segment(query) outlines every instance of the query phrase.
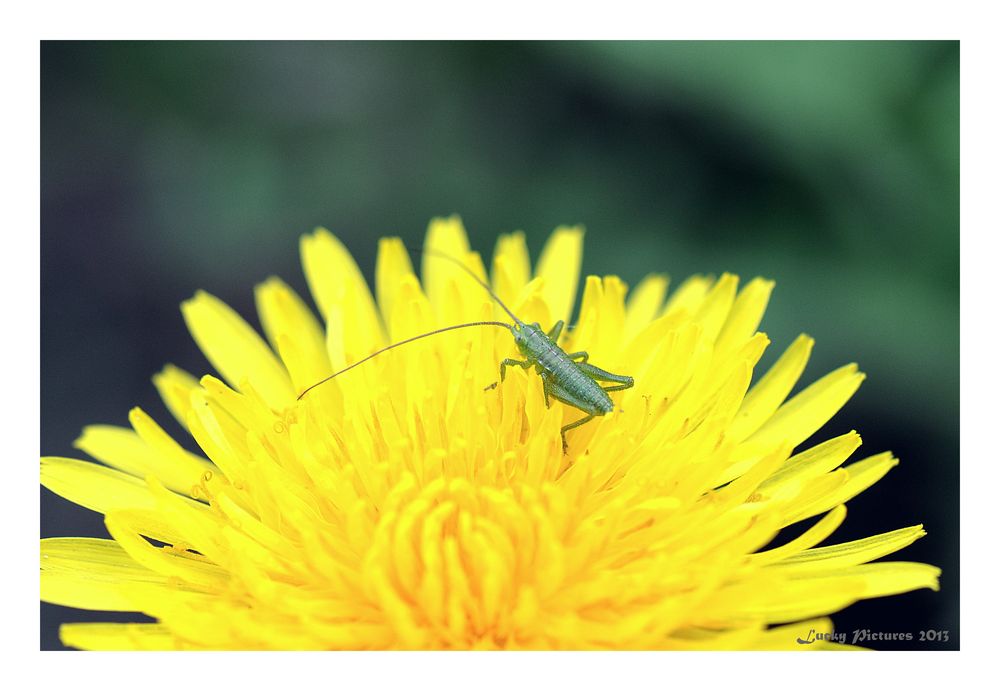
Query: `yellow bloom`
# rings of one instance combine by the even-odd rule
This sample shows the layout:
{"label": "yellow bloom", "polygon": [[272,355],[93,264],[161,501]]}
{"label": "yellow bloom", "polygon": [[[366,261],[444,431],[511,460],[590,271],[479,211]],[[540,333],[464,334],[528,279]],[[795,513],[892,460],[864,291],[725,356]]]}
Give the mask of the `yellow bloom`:
{"label": "yellow bloom", "polygon": [[[203,292],[182,305],[187,326],[222,380],[167,367],[153,379],[169,410],[189,431],[202,453],[189,453],[140,408],[128,415],[132,428],[88,426],[76,445],[103,465],[64,458],[42,459],[41,483],[66,499],[104,514],[112,539],[60,538],[42,540],[42,599],[75,608],[146,612],[157,624],[65,624],[60,634],[67,645],[89,649],[692,648],[796,648],[795,637],[831,632],[828,615],[856,601],[937,585],[939,569],[919,563],[871,561],[903,548],[924,534],[919,525],[861,540],[817,548],[845,520],[845,502],[874,483],[898,462],[887,452],[842,466],[862,442],[855,432],[794,452],[848,400],[864,378],[852,364],[832,372],[786,401],[813,347],[802,335],[751,388],[751,375],[769,340],[757,330],[773,284],[757,278],[738,291],[736,276],[690,278],[668,297],[666,278],[651,275],[631,291],[615,276],[587,277],[578,324],[563,337],[565,350],[588,350],[591,363],[635,378],[634,388],[613,394],[616,410],[568,433],[568,454],[562,452],[559,428],[583,415],[562,403],[546,408],[539,376],[516,368],[492,391],[500,359],[516,354],[510,334],[498,328],[462,329],[397,348],[296,399],[307,386],[385,345],[441,326],[505,316],[459,267],[427,255],[420,283],[399,240],[381,241],[373,297],[346,248],[321,229],[301,240],[303,265],[322,321],[277,277],[255,290],[265,341],[238,314]],[[501,237],[491,266],[494,290],[523,320],[548,325],[571,316],[579,276],[583,231],[557,228],[533,271],[520,233]],[[487,274],[457,218],[432,221],[426,245],[460,258],[483,278]],[[769,544],[782,528],[819,516],[804,533]]]}

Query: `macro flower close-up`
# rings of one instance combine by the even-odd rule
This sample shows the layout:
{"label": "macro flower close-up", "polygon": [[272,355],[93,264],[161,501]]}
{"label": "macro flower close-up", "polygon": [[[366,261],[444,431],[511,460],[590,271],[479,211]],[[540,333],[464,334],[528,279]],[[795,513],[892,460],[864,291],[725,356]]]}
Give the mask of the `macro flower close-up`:
{"label": "macro flower close-up", "polygon": [[[75,444],[89,459],[44,457],[41,484],[66,499],[103,515],[110,539],[66,536],[41,540],[42,600],[78,609],[146,614],[153,623],[71,623],[61,627],[62,642],[81,649],[796,649],[799,637],[815,637],[810,649],[852,647],[831,639],[833,615],[855,602],[938,586],[939,568],[891,556],[924,535],[919,516],[900,515],[898,529],[857,540],[836,539],[850,500],[877,482],[899,462],[888,450],[859,451],[862,436],[853,431],[816,441],[813,436],[852,397],[865,376],[850,363],[814,381],[800,381],[814,343],[808,336],[773,345],[760,327],[774,284],[762,278],[695,276],[675,283],[652,274],[631,288],[614,275],[580,277],[585,233],[578,227],[558,227],[533,262],[523,233],[500,235],[491,259],[472,251],[460,219],[432,220],[421,253],[392,238],[380,240],[372,289],[346,246],[322,228],[301,238],[301,261],[316,310],[278,277],[256,285],[255,297],[262,335],[219,299],[201,291],[182,305],[183,319],[212,371],[189,372],[168,364],[153,379],[164,405],[190,436],[174,440],[146,409],[129,412],[130,428],[93,424]],[[560,434],[587,413],[549,397],[535,368],[508,367],[501,382],[500,362],[521,356],[509,331],[489,325],[442,332],[393,348],[303,393],[306,389],[384,347],[438,329],[475,321],[509,321],[508,313],[467,272],[485,281],[518,319],[548,328],[566,322],[557,345],[567,353],[585,352],[588,364],[635,380],[632,387],[610,393],[614,410]],[[782,352],[768,369],[757,365],[769,346]]]}

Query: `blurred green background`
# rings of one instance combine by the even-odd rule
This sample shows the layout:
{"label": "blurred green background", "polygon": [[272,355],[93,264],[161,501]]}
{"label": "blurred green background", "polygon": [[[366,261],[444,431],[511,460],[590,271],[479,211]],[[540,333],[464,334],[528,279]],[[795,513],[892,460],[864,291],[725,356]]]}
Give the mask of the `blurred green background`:
{"label": "blurred green background", "polygon": [[[460,213],[476,248],[488,255],[498,233],[523,228],[535,257],[552,227],[568,222],[587,226],[584,271],[619,274],[633,286],[647,271],[668,272],[676,283],[693,272],[765,275],[778,281],[763,327],[772,340],[765,366],[801,331],[818,339],[804,383],[853,360],[870,376],[854,400],[819,434],[823,438],[858,428],[869,454],[892,448],[903,463],[850,505],[847,521],[834,537],[846,540],[922,522],[930,534],[900,556],[943,566],[942,590],[860,603],[834,617],[838,630],[950,630],[949,643],[877,644],[873,647],[954,648],[958,646],[959,43],[955,42],[245,43],[44,43],[42,47],[41,453],[78,456],[71,444],[86,423],[126,424],[129,407],[140,404],[176,433],[148,378],[169,360],[199,375],[209,369],[185,331],[178,305],[200,287],[220,296],[254,323],[252,285],[275,273],[306,294],[298,259],[297,237],[321,224],[345,241],[370,279],[378,236],[398,235],[417,245],[431,216]],[[41,535],[105,535],[101,518],[42,490]],[[58,648],[58,622],[115,618],[42,604],[42,648]]]}

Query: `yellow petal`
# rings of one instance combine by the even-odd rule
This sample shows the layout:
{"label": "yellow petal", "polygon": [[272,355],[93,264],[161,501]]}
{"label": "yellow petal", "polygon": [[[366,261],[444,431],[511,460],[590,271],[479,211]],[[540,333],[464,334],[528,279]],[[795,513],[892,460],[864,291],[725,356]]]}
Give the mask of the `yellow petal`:
{"label": "yellow petal", "polygon": [[771,474],[777,466],[781,464],[788,454],[788,449],[780,449],[765,457],[756,463],[738,477],[730,481],[727,485],[716,492],[713,499],[718,502],[720,507],[734,506],[745,502],[754,492],[763,480]]}
{"label": "yellow petal", "polygon": [[[403,281],[407,277],[415,277],[408,251],[399,238],[382,238],[379,242],[376,266],[376,295],[383,322],[389,325],[396,299]],[[390,340],[398,340],[398,335],[393,335],[390,330]]]}
{"label": "yellow petal", "polygon": [[364,310],[369,317],[364,325],[366,327],[378,322],[374,302],[363,275],[350,253],[339,239],[324,228],[317,228],[312,235],[303,235],[300,242],[300,253],[308,284],[321,314],[325,317],[334,306],[343,304],[346,298],[362,299],[368,309]]}
{"label": "yellow petal", "polygon": [[133,650],[154,651],[183,649],[183,644],[164,626],[159,624],[141,623],[77,623],[61,625],[60,630],[60,638],[64,645],[82,650],[103,651],[129,651]]}
{"label": "yellow petal", "polygon": [[[499,236],[493,258],[493,277],[495,289],[500,298],[509,306],[513,304],[520,293],[531,279],[531,269],[530,260],[524,233],[519,230],[509,234],[503,234]],[[502,272],[507,278],[507,283],[501,283],[499,276]]]}
{"label": "yellow petal", "polygon": [[256,305],[264,332],[274,350],[279,353],[285,366],[298,390],[332,372],[326,352],[325,334],[319,322],[301,298],[279,278],[272,277],[255,288]]}
{"label": "yellow petal", "polygon": [[199,387],[197,378],[182,369],[168,363],[162,371],[153,377],[153,382],[166,406],[174,417],[182,426],[186,426],[186,419],[190,404],[190,394]]}
{"label": "yellow petal", "polygon": [[[507,259],[503,257],[496,257],[493,263],[493,288],[500,302],[513,311],[517,307],[518,298],[524,290],[527,283],[519,286],[515,280],[511,277]],[[494,310],[494,318],[509,321],[510,318],[501,305],[497,304]]]}
{"label": "yellow petal", "polygon": [[863,564],[844,569],[831,578],[843,577],[860,578],[864,581],[863,598],[885,597],[924,588],[938,591],[941,569],[927,564],[910,562],[877,562],[879,563]]}
{"label": "yellow petal", "polygon": [[653,320],[659,314],[667,289],[669,281],[665,275],[649,274],[630,292],[626,305],[626,318],[623,339],[625,343],[629,342]]}
{"label": "yellow petal", "polygon": [[804,519],[825,511],[856,496],[879,480],[899,462],[890,453],[885,452],[848,465],[834,473],[846,475],[846,481],[820,495],[810,502],[797,506],[798,510],[789,519],[789,523]]}
{"label": "yellow petal", "polygon": [[249,380],[274,409],[281,409],[293,403],[296,395],[287,372],[264,341],[238,314],[221,301],[200,290],[193,298],[182,304],[182,311],[187,325],[199,347],[218,372],[234,387],[239,388],[242,379]]}
{"label": "yellow petal", "polygon": [[864,599],[900,594],[918,589],[927,588],[935,591],[939,590],[940,569],[926,564],[909,562],[880,562],[878,563],[864,564],[796,577],[787,582],[786,588],[793,591],[835,592],[841,591],[854,593],[853,600]]}
{"label": "yellow petal", "polygon": [[56,457],[42,457],[41,462],[41,485],[72,502],[99,513],[128,508],[154,508],[155,502],[143,481],[131,475],[97,464],[73,459]]}
{"label": "yellow petal", "polygon": [[755,278],[744,287],[736,298],[729,313],[724,326],[716,342],[716,350],[721,354],[740,347],[745,341],[753,336],[759,325],[765,310],[771,293],[775,285],[773,281],[769,281],[759,278]]}
{"label": "yellow petal", "polygon": [[108,513],[105,522],[109,532],[122,550],[138,564],[151,571],[165,577],[173,577],[197,589],[223,590],[229,579],[228,574],[221,568],[209,562],[203,557],[179,549],[155,547],[142,536],[143,515],[128,511]]}
{"label": "yellow petal", "polygon": [[192,485],[197,484],[205,473],[214,470],[214,466],[205,459],[184,449],[147,414],[137,407],[130,411],[129,420],[137,434],[147,446],[151,453],[150,458],[156,461],[157,465],[150,465],[146,473],[157,476],[166,486],[183,493],[188,493]]}
{"label": "yellow petal", "polygon": [[715,342],[728,316],[733,305],[739,280],[737,276],[725,273],[720,278],[706,296],[695,316],[695,321],[702,326],[703,332],[708,341]]}
{"label": "yellow petal", "polygon": [[731,616],[743,616],[762,619],[772,624],[786,623],[826,615],[837,611],[862,598],[866,586],[861,579],[827,579],[820,588],[816,582],[809,582],[804,579],[791,579],[777,582],[768,587],[759,585],[747,586],[743,589],[732,588],[738,593],[738,601],[733,602],[727,614]]}
{"label": "yellow petal", "polygon": [[[157,504],[156,499],[149,489],[147,483],[135,477],[104,466],[74,459],[44,456],[41,460],[41,484],[58,495],[88,509],[104,514],[115,511],[135,509],[154,509]],[[141,532],[145,535],[168,543],[176,535],[160,523],[148,521]],[[196,507],[205,506],[188,497],[169,492],[179,502]]]}
{"label": "yellow petal", "polygon": [[807,478],[815,477],[839,467],[861,444],[861,437],[853,431],[847,434],[829,440],[793,456],[780,468],[762,483],[760,489],[764,494],[773,494],[790,483]]}
{"label": "yellow petal", "polygon": [[[716,631],[701,629],[686,629],[673,633],[666,641],[664,647],[670,650],[702,650],[709,651],[762,649],[767,646],[761,642],[763,634],[762,625]],[[652,645],[653,650],[661,646]]]}
{"label": "yellow petal", "polygon": [[782,355],[763,378],[753,386],[747,394],[740,409],[729,430],[730,437],[737,440],[744,440],[760,428],[773,414],[789,394],[804,369],[813,346],[813,339],[801,334],[796,340]]}
{"label": "yellow petal", "polygon": [[456,215],[446,218],[436,218],[431,221],[427,231],[424,248],[434,251],[423,254],[421,268],[423,289],[441,323],[460,321],[467,318],[464,314],[455,314],[455,305],[449,303],[450,290],[449,285],[453,283],[461,289],[468,285],[470,291],[475,284],[468,275],[456,264],[435,254],[444,254],[460,264],[468,266],[469,244],[466,232],[460,218]]}
{"label": "yellow petal", "polygon": [[838,505],[820,520],[801,535],[778,547],[750,555],[750,562],[755,565],[766,565],[782,561],[822,541],[831,535],[843,521],[846,515],[846,506]]}
{"label": "yellow petal", "polygon": [[74,443],[74,447],[103,463],[142,479],[149,472],[151,467],[159,465],[159,459],[152,458],[153,454],[146,443],[131,429],[107,425],[91,425],[84,428],[82,435]]}
{"label": "yellow petal", "polygon": [[584,348],[590,348],[599,336],[601,327],[600,320],[600,309],[604,301],[604,282],[597,276],[586,276],[585,284],[576,327],[572,333],[572,342],[575,349]]}
{"label": "yellow petal", "polygon": [[166,578],[138,564],[114,541],[92,538],[51,538],[41,540],[41,571],[40,575],[41,599],[54,604],[85,609],[113,611],[135,611],[139,609],[135,600],[120,587],[125,583],[132,583],[151,593],[169,592],[172,585]]}
{"label": "yellow petal", "polygon": [[603,280],[604,287],[601,311],[601,341],[592,354],[595,358],[595,364],[603,364],[609,368],[623,346],[622,337],[625,328],[626,314],[625,299],[627,292],[627,286],[618,276],[605,276]]}
{"label": "yellow petal", "polygon": [[[327,324],[327,339],[338,339],[343,349],[354,355],[368,354],[384,344],[384,334],[372,295],[358,266],[346,248],[335,236],[325,229],[319,228],[311,235],[305,235],[301,238],[300,249],[303,266],[311,292],[320,312]],[[336,368],[338,364],[331,356],[331,365]],[[333,320],[335,313],[339,317]]]}
{"label": "yellow petal", "polygon": [[225,568],[233,548],[227,545],[224,533],[225,522],[204,505],[187,500],[167,490],[153,478],[147,480],[147,486],[156,503],[156,510],[183,538],[183,544],[205,556],[211,561]]}
{"label": "yellow petal", "polygon": [[586,350],[590,357],[589,362],[603,368],[611,368],[616,360],[622,344],[621,336],[626,318],[625,311],[625,295],[628,287],[616,276],[607,276],[602,279],[588,275],[580,310],[578,327],[572,332],[572,350]]}
{"label": "yellow petal", "polygon": [[232,417],[222,408],[217,399],[198,393],[192,398],[195,402],[188,420],[188,427],[198,444],[208,457],[231,482],[241,482],[244,477],[245,456],[240,452],[246,450],[245,429],[241,435],[240,427]]}
{"label": "yellow petal", "polygon": [[240,447],[245,446],[243,438],[247,430],[270,426],[274,420],[273,412],[262,402],[248,392],[242,393],[233,390],[220,380],[207,374],[201,381],[201,389],[193,395],[193,400],[203,407],[206,399],[216,406],[216,411],[224,414],[225,424],[229,426],[232,435],[240,438]]}
{"label": "yellow petal", "polygon": [[166,545],[175,545],[184,546],[185,539],[167,520],[165,516],[155,510],[141,509],[127,509],[111,511],[107,513],[118,515],[126,513],[130,516],[135,529],[139,534]]}
{"label": "yellow petal", "polygon": [[[426,325],[433,322],[434,317],[429,302],[422,292],[415,276],[411,274],[402,279],[398,286],[393,313],[388,315],[387,324],[393,340],[397,341],[416,336],[426,331]],[[445,348],[450,341],[444,341],[437,343],[430,341],[415,347],[419,348]],[[415,353],[413,346],[402,351],[398,351],[387,357],[406,357]]]}
{"label": "yellow petal", "polygon": [[82,436],[75,442],[75,446],[101,462],[140,478],[150,475],[155,475],[170,488],[183,493],[189,493],[191,486],[198,483],[204,472],[212,469],[211,464],[183,449],[147,415],[138,408],[134,408],[129,416],[135,431],[119,427],[98,425],[86,427]]}
{"label": "yellow petal", "polygon": [[681,312],[686,312],[693,315],[697,312],[714,281],[711,277],[695,275],[684,280],[674,293],[670,294],[664,306],[663,316]]}
{"label": "yellow petal", "polygon": [[563,226],[556,229],[549,238],[540,255],[535,275],[544,279],[543,295],[550,308],[552,321],[562,319],[569,325],[579,282],[582,259],[584,229],[579,226],[571,227]]}
{"label": "yellow petal", "polygon": [[864,380],[865,375],[857,371],[857,365],[850,364],[832,372],[808,387],[780,407],[777,412],[747,441],[764,445],[782,442],[787,442],[795,446],[809,437],[831,418],[852,396]]}
{"label": "yellow petal", "polygon": [[907,546],[926,534],[921,524],[857,540],[835,545],[804,550],[786,558],[774,565],[787,573],[801,574],[813,572],[822,572],[865,563],[897,551]]}

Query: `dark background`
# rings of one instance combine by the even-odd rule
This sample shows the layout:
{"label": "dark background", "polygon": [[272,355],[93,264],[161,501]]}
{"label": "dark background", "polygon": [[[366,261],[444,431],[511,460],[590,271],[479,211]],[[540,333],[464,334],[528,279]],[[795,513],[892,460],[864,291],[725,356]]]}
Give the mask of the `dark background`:
{"label": "dark background", "polygon": [[[948,643],[871,644],[877,648],[958,648],[959,43],[810,43],[42,43],[41,452],[80,457],[71,445],[86,423],[127,424],[128,409],[139,404],[182,439],[149,379],[167,361],[200,375],[209,369],[185,330],[178,304],[202,287],[226,301],[255,324],[252,285],[275,273],[307,296],[298,258],[297,237],[321,224],[339,235],[371,279],[377,237],[392,234],[418,245],[431,216],[460,213],[475,247],[488,256],[498,233],[523,228],[534,257],[555,225],[580,222],[588,227],[584,271],[619,274],[633,286],[648,271],[669,271],[674,285],[693,272],[773,277],[778,283],[762,327],[772,340],[763,368],[802,331],[818,339],[804,384],[847,362],[857,361],[869,376],[859,393],[818,435],[823,439],[857,428],[864,437],[863,455],[892,449],[903,463],[849,505],[848,519],[832,538],[840,542],[922,522],[929,534],[895,558],[941,565],[941,592],[922,591],[857,604],[833,617],[839,631],[950,631]],[[41,536],[106,535],[101,517],[42,490]],[[42,604],[41,648],[59,648],[58,623],[123,618]]]}

